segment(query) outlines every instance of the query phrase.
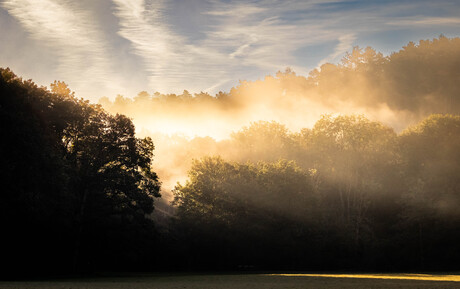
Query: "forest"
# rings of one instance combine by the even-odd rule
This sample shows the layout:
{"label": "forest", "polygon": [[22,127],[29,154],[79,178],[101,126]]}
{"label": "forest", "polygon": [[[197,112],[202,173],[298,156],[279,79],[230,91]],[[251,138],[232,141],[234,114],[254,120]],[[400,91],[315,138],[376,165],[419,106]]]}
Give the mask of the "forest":
{"label": "forest", "polygon": [[[297,75],[290,69],[257,81],[243,81],[229,92],[212,96],[206,93],[178,95],[142,92],[133,99],[121,96],[112,101],[104,96],[97,105],[76,96],[64,81],[56,81],[47,88],[23,79],[8,68],[0,68],[0,145],[2,154],[0,208],[2,262],[7,268],[3,276],[34,276],[107,271],[246,270],[433,271],[451,271],[460,269],[460,122],[460,38],[440,38],[411,43],[387,57],[370,48],[355,48],[338,64],[324,64],[306,77]],[[208,127],[198,128],[197,136],[168,135],[154,125],[204,124],[214,122],[231,124],[219,130],[229,132],[225,138],[212,133],[220,129],[210,126],[208,135],[198,135]],[[158,214],[160,204],[168,209],[168,214]]]}

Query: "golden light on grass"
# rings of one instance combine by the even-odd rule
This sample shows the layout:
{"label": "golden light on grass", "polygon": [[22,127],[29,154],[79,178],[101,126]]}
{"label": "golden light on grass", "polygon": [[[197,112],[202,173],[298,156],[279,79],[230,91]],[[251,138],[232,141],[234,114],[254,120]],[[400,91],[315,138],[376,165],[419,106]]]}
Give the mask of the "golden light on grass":
{"label": "golden light on grass", "polygon": [[269,276],[299,277],[314,277],[337,278],[347,278],[370,279],[385,279],[408,280],[434,281],[439,281],[460,282],[460,275],[454,275],[420,274],[266,274]]}

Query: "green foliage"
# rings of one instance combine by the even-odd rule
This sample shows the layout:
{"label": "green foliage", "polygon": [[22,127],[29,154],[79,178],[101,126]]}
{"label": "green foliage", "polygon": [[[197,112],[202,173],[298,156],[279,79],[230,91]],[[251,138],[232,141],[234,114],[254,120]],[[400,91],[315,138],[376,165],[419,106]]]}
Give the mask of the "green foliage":
{"label": "green foliage", "polygon": [[453,38],[451,39],[441,36],[432,40],[422,40],[417,44],[411,42],[400,51],[389,56],[387,65],[385,65],[385,80],[389,86],[388,93],[385,97],[385,101],[392,107],[399,107],[403,109],[418,110],[426,115],[426,111],[433,113],[457,113],[460,105],[458,96],[460,92],[457,81],[460,75],[458,68],[460,63],[460,56],[458,52],[460,48],[460,38]]}
{"label": "green foliage", "polygon": [[256,162],[260,160],[270,161],[274,161],[285,158],[289,158],[289,151],[293,144],[292,143],[290,133],[284,125],[274,122],[260,121],[252,123],[249,127],[244,127],[239,131],[232,134],[231,137],[234,145],[238,151],[240,160],[250,160]]}
{"label": "green foliage", "polygon": [[[460,145],[459,116],[433,115],[398,136],[391,128],[357,115],[333,117],[325,114],[312,128],[293,134],[282,125],[272,122],[258,122],[234,134],[229,145],[233,145],[239,162],[230,162],[218,157],[207,157],[194,161],[185,185],[178,185],[174,191],[177,210],[174,229],[183,233],[181,240],[198,240],[210,248],[199,247],[207,262],[214,262],[219,248],[225,247],[231,256],[220,256],[232,265],[247,262],[262,266],[272,263],[263,256],[270,255],[281,264],[311,268],[338,266],[368,268],[424,268],[425,264],[448,267],[460,253],[455,247],[459,236],[450,232],[458,230],[459,180],[458,155]],[[264,163],[243,162],[252,159],[266,159]],[[180,248],[186,252],[193,249],[181,243]],[[275,159],[286,155],[293,161]],[[304,256],[298,260],[292,256]],[[445,265],[438,265],[441,259]],[[247,246],[248,242],[257,246]]]}
{"label": "green foliage", "polygon": [[[460,116],[444,115],[432,115],[417,125],[407,129],[400,135],[400,143],[402,151],[405,177],[408,184],[407,191],[408,204],[412,209],[412,214],[424,214],[425,217],[437,215],[439,217],[448,217],[452,220],[460,221],[460,216],[457,209],[460,204],[460,194],[459,196],[460,184],[459,178],[460,172],[460,165],[458,161],[460,158]],[[431,214],[427,214],[428,210]]]}
{"label": "green foliage", "polygon": [[[325,63],[319,68],[311,71],[308,76],[298,75],[288,68],[285,72],[279,72],[262,80],[250,81],[242,81],[228,93],[220,92],[213,97],[204,93],[196,94],[192,97],[188,92],[182,95],[154,93],[150,98],[135,97],[133,100],[119,96],[113,103],[105,100],[101,101],[108,111],[151,115],[156,114],[165,114],[165,111],[177,111],[186,108],[186,112],[199,116],[213,112],[222,113],[250,112],[262,107],[270,114],[276,114],[278,120],[287,115],[294,114],[299,118],[310,112],[309,108],[318,106],[341,111],[342,103],[352,108],[356,107],[377,110],[388,108],[394,113],[409,116],[413,120],[420,120],[434,113],[458,113],[460,108],[460,89],[457,83],[460,76],[460,38],[449,38],[441,36],[430,40],[422,40],[417,43],[410,42],[399,51],[386,56],[370,47],[363,48],[355,47],[337,64]],[[399,125],[404,126],[409,122],[401,119]]]}
{"label": "green foliage", "polygon": [[[301,241],[297,233],[295,240],[287,241],[292,235],[291,229],[301,233],[306,224],[311,224],[316,221],[311,218],[317,202],[311,183],[311,176],[292,161],[280,161],[273,163],[260,162],[256,164],[252,163],[243,164],[228,162],[219,157],[207,157],[196,161],[195,160],[189,173],[189,179],[185,185],[178,185],[174,191],[175,197],[174,201],[177,207],[177,218],[175,224],[176,231],[181,233],[181,240],[195,240],[191,243],[187,242],[178,245],[178,249],[188,252],[195,246],[201,248],[206,244],[205,248],[198,252],[204,260],[210,259],[209,252],[217,252],[223,250],[233,256],[222,257],[229,262],[226,266],[234,266],[245,259],[250,262],[273,262],[277,257],[270,260],[270,256],[262,256],[260,250],[249,250],[257,244],[265,248],[291,244]],[[211,257],[209,265],[216,261]]]}
{"label": "green foliage", "polygon": [[[255,122],[232,135],[230,140],[218,142],[208,137],[189,140],[176,137],[174,146],[169,147],[173,167],[184,167],[194,157],[186,184],[177,184],[174,193],[175,217],[162,236],[165,248],[159,253],[161,261],[180,262],[187,269],[199,267],[233,269],[242,264],[250,264],[262,269],[397,269],[458,269],[460,234],[460,164],[460,117],[456,115],[432,115],[398,135],[389,127],[358,115],[338,116],[324,115],[312,127],[293,134],[281,123],[263,121]],[[1,245],[10,249],[3,258],[14,272],[28,263],[28,270],[41,267],[41,260],[49,260],[54,270],[68,270],[73,264],[96,269],[150,262],[154,251],[155,230],[147,215],[153,211],[153,199],[159,196],[160,181],[151,167],[154,145],[150,138],[136,139],[133,122],[126,115],[110,115],[99,106],[77,98],[64,82],[55,81],[48,90],[18,77],[8,69],[0,69],[0,129],[2,161],[1,171],[3,189],[0,195],[0,223],[6,236]],[[397,111],[409,111],[418,118],[434,112],[458,112],[459,39],[440,38],[410,43],[400,51],[386,57],[372,49],[355,47],[338,65],[326,63],[306,77],[299,76],[290,70],[253,82],[242,82],[228,93],[219,93],[215,98],[206,93],[192,95],[186,90],[180,95],[141,92],[134,100],[118,95],[113,103],[106,98],[100,102],[114,110],[133,112],[140,108],[146,112],[172,110],[186,113],[218,108],[232,113],[250,102],[272,106],[285,105],[290,109],[305,98],[327,104],[348,102],[373,108],[388,107]],[[204,151],[221,157],[202,157]]]}
{"label": "green foliage", "polygon": [[199,161],[195,160],[189,173],[189,179],[185,185],[178,185],[175,190],[175,202],[178,207],[178,216],[185,219],[196,218],[204,218],[208,220],[220,220],[224,223],[236,225],[244,215],[265,212],[276,215],[292,218],[303,218],[308,209],[312,207],[314,198],[309,174],[304,171],[292,161],[290,162],[281,160],[275,163],[260,162],[256,164],[250,163],[245,164],[231,163],[225,161],[219,157],[206,157]]}

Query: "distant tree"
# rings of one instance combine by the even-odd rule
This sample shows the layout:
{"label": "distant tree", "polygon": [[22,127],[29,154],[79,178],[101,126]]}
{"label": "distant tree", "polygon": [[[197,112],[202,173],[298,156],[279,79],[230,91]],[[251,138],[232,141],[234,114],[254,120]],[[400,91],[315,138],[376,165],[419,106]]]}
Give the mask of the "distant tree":
{"label": "distant tree", "polygon": [[119,94],[118,94],[115,99],[113,104],[119,109],[123,109],[121,108],[126,107],[133,103],[132,99],[124,97],[123,95]]}
{"label": "distant tree", "polygon": [[293,143],[291,134],[285,125],[280,124],[276,122],[260,121],[251,123],[251,125],[247,127],[243,127],[240,131],[232,133],[231,138],[238,151],[236,158],[240,161],[250,160],[255,161],[263,160],[264,161],[276,161],[280,159],[289,159],[290,148],[292,147]]}
{"label": "distant tree", "polygon": [[[233,256],[226,256],[229,265],[237,265],[231,262],[244,262],[245,259],[260,263],[271,256],[270,264],[283,257],[277,253],[267,251],[277,246],[287,246],[302,239],[299,234],[308,223],[310,227],[315,223],[313,211],[317,204],[311,184],[310,174],[305,172],[293,162],[281,161],[274,163],[243,164],[226,162],[221,157],[207,157],[194,162],[189,173],[189,179],[185,185],[178,185],[174,192],[177,209],[176,230],[181,233],[183,237],[191,242],[206,239],[212,243],[210,251],[200,253],[215,262],[215,256],[207,256],[207,253],[217,250],[229,250]],[[260,244],[261,248],[254,248],[252,243]],[[291,235],[297,233],[296,238],[290,239]]]}
{"label": "distant tree", "polygon": [[194,100],[199,102],[203,102],[212,101],[216,99],[209,94],[209,93],[200,91],[202,92],[198,93],[195,93],[194,96]]}
{"label": "distant tree", "polygon": [[323,204],[329,206],[338,205],[337,211],[344,226],[349,226],[352,238],[357,246],[362,240],[363,236],[371,234],[371,221],[369,217],[369,210],[376,200],[385,200],[379,197],[386,193],[382,187],[392,175],[386,176],[385,173],[394,168],[395,161],[396,135],[393,130],[377,122],[373,122],[361,116],[339,116],[334,118],[326,115],[319,120],[308,134],[307,139],[308,149],[312,156],[313,166],[321,180],[324,199],[330,203]]}
{"label": "distant tree", "polygon": [[378,53],[372,47],[367,47],[363,49],[357,46],[354,46],[351,52],[347,52],[345,56],[341,59],[341,65],[345,68],[358,71],[364,69],[368,71],[374,67],[383,66],[387,61],[387,60],[382,53]]}
{"label": "distant tree", "polygon": [[137,96],[134,99],[135,102],[138,102],[146,104],[150,99],[150,95],[146,91],[143,91],[139,92]]}
{"label": "distant tree", "polygon": [[460,38],[453,38],[451,39],[441,36],[432,40],[421,40],[417,45],[411,42],[398,52],[393,53],[388,57],[388,61],[384,66],[384,75],[381,82],[385,84],[386,93],[383,96],[385,102],[392,108],[406,109],[421,114],[425,117],[434,113],[458,113],[460,108],[460,102],[458,96],[460,93],[460,89],[457,84],[457,80],[460,76],[460,70],[458,64],[460,61]]}
{"label": "distant tree", "polygon": [[449,264],[453,264],[460,254],[456,245],[460,240],[460,235],[456,233],[459,229],[460,219],[458,208],[460,204],[460,165],[458,161],[460,157],[460,116],[446,115],[432,115],[416,125],[405,130],[399,138],[402,156],[404,177],[406,184],[406,191],[404,200],[405,210],[402,214],[403,222],[408,231],[415,232],[416,239],[415,246],[418,256],[419,266],[435,263],[441,256],[445,266]]}
{"label": "distant tree", "polygon": [[190,94],[188,90],[184,90],[182,94],[179,96],[182,100],[186,101],[190,101],[193,97],[192,94]]}

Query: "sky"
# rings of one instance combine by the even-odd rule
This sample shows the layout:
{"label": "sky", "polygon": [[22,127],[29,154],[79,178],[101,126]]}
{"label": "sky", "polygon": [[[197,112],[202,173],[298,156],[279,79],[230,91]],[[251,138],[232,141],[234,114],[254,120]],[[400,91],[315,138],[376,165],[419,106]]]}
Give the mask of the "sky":
{"label": "sky", "polygon": [[431,39],[442,34],[448,37],[460,37],[460,0],[377,1],[305,0],[301,1],[285,0],[232,1],[228,0],[180,0],[162,1],[138,0],[0,0],[0,67],[9,67],[17,74],[26,79],[33,79],[37,84],[47,86],[55,80],[65,81],[77,95],[96,102],[102,95],[114,99],[118,93],[131,98],[141,91],[168,93],[181,93],[185,89],[193,93],[203,91],[214,94],[220,91],[228,91],[242,80],[258,80],[290,66],[298,75],[308,75],[309,71],[327,62],[336,63],[355,46],[370,46],[386,55],[400,49],[410,41],[417,42],[422,39]]}

